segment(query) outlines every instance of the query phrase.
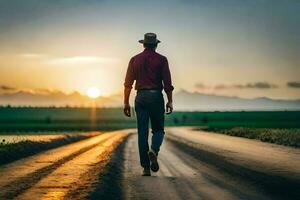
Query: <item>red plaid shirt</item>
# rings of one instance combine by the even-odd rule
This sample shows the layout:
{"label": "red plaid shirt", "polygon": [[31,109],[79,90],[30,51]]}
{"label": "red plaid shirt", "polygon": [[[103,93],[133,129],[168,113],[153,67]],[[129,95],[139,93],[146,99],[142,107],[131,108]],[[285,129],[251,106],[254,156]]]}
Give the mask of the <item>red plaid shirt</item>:
{"label": "red plaid shirt", "polygon": [[162,90],[163,88],[166,92],[174,90],[174,88],[172,85],[171,76],[170,72],[167,58],[150,49],[145,49],[143,52],[131,58],[128,67],[125,80],[124,86],[131,89],[133,84],[134,80],[136,80],[135,87],[136,90],[145,89],[158,89]]}

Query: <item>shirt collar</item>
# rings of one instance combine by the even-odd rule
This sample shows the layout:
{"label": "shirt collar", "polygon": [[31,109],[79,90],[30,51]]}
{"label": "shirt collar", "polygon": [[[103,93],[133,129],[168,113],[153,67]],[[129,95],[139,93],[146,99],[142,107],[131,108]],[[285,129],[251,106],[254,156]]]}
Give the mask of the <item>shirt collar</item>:
{"label": "shirt collar", "polygon": [[146,48],[145,47],[144,52],[155,52],[155,49]]}

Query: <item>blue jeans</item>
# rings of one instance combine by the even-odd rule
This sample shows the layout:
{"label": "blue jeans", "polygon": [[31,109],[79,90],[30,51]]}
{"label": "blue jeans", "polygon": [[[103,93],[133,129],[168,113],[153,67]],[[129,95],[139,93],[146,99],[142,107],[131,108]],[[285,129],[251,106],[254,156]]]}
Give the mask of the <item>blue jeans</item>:
{"label": "blue jeans", "polygon": [[140,163],[142,167],[146,168],[150,166],[150,162],[148,156],[149,146],[148,141],[149,121],[150,119],[152,131],[152,139],[151,148],[157,155],[161,145],[163,141],[164,135],[164,113],[165,113],[163,96],[160,90],[139,90],[135,99],[135,109],[137,118],[138,136],[138,145],[139,149]]}

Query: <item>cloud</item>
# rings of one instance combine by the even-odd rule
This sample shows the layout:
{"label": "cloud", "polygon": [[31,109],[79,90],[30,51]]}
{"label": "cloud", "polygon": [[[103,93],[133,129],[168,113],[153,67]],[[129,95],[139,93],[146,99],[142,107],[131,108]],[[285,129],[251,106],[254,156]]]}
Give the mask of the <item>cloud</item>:
{"label": "cloud", "polygon": [[35,53],[20,53],[22,54],[17,54],[18,57],[23,59],[38,60],[50,65],[72,65],[91,64],[106,64],[117,63],[119,60],[117,58],[109,57],[104,57],[88,55],[70,56],[59,56],[43,54]]}
{"label": "cloud", "polygon": [[204,89],[208,87],[208,86],[202,83],[196,83],[195,86],[197,89]]}
{"label": "cloud", "polygon": [[14,93],[23,92],[33,94],[41,94],[48,95],[52,94],[63,93],[62,91],[53,89],[43,88],[32,89],[28,88],[22,88],[14,87],[6,85],[0,85],[0,93],[3,94],[9,93],[10,94]]}
{"label": "cloud", "polygon": [[38,89],[34,89],[33,92],[37,94],[46,94],[44,95],[52,94],[63,93],[62,91],[54,89],[44,88],[36,88]]}
{"label": "cloud", "polygon": [[266,82],[256,82],[254,83],[240,84],[236,84],[232,86],[235,88],[245,89],[249,88],[264,89],[268,89],[275,88],[279,87],[277,85]]}
{"label": "cloud", "polygon": [[232,86],[223,84],[217,84],[219,85],[215,85],[214,88],[215,89],[219,90],[220,89],[232,88]]}
{"label": "cloud", "polygon": [[278,85],[266,82],[253,82],[255,83],[237,84],[219,84],[212,86],[206,85],[202,83],[197,83],[195,84],[195,88],[199,89],[203,89],[212,88],[216,90],[233,89],[267,89],[278,88]]}
{"label": "cloud", "polygon": [[287,82],[287,86],[291,88],[300,88],[300,82],[290,81],[292,82]]}
{"label": "cloud", "polygon": [[73,64],[86,64],[97,63],[101,64],[106,63],[114,63],[118,60],[114,58],[105,57],[91,56],[72,56],[70,57],[63,57],[55,58],[48,60],[48,64],[56,65]]}
{"label": "cloud", "polygon": [[19,54],[17,55],[23,58],[30,59],[37,59],[46,57],[47,56],[43,54],[33,53],[21,53],[23,54]]}
{"label": "cloud", "polygon": [[5,85],[1,85],[0,88],[1,90],[6,91],[12,91],[16,90],[16,88]]}

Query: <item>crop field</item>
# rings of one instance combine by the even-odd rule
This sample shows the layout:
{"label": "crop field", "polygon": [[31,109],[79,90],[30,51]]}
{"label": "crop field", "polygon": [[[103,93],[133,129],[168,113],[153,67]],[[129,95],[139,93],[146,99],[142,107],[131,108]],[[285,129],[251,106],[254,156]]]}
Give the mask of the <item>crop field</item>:
{"label": "crop field", "polygon": [[[112,130],[135,127],[136,123],[133,109],[132,111],[133,115],[131,118],[125,118],[121,108],[99,108],[95,109],[89,108],[20,108],[2,107],[0,110],[0,134],[4,134],[8,132],[18,132],[63,131],[77,131],[100,130]],[[203,126],[215,128],[249,127],[260,128],[300,128],[300,111],[265,112],[261,111],[255,112],[175,112],[171,115],[166,115],[166,126]]]}

